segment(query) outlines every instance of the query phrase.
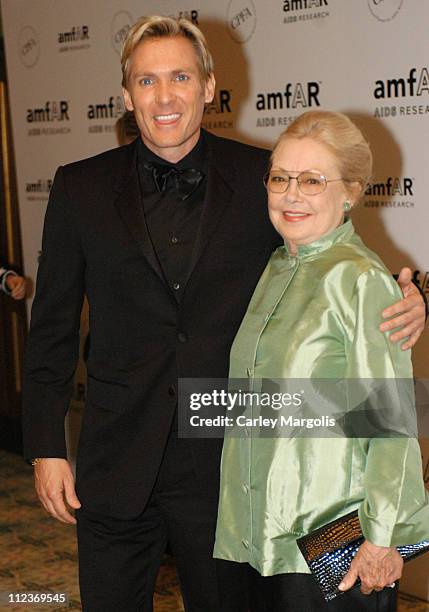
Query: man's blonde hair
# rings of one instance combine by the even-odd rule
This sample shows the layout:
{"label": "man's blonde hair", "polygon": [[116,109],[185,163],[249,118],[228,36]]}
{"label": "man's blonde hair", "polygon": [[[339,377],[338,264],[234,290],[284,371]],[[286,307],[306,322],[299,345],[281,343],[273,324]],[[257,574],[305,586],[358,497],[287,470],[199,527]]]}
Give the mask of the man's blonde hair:
{"label": "man's blonde hair", "polygon": [[201,30],[190,21],[184,18],[177,19],[175,18],[156,15],[142,17],[137,21],[129,31],[123,47],[121,59],[122,75],[122,86],[126,88],[128,83],[130,58],[132,54],[139,44],[149,39],[159,39],[159,38],[180,36],[190,41],[194,48],[197,58],[201,80],[205,83],[213,73],[214,68],[213,59],[208,47],[207,42]]}

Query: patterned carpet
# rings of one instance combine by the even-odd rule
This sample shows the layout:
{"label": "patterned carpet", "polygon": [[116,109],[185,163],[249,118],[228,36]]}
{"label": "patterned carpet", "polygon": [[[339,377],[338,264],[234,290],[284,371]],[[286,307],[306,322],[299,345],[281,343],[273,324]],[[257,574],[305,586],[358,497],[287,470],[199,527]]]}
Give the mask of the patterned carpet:
{"label": "patterned carpet", "polygon": [[[0,610],[21,612],[28,610],[54,612],[81,610],[77,574],[77,557],[74,527],[64,525],[47,516],[37,502],[33,488],[32,468],[24,463],[20,457],[0,450],[0,595],[4,597],[6,592],[51,592],[67,593],[69,598],[67,605],[0,605]],[[183,608],[173,561],[166,557],[158,578],[155,596],[155,612],[181,612]],[[421,603],[409,597],[401,596],[399,612],[429,612],[429,604]]]}

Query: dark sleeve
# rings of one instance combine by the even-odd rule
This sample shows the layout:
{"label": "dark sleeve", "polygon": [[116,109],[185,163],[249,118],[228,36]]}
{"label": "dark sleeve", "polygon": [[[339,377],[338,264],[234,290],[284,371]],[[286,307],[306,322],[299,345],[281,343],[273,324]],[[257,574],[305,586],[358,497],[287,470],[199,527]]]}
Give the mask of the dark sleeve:
{"label": "dark sleeve", "polygon": [[16,272],[12,270],[7,266],[3,264],[0,264],[0,287],[7,295],[11,295],[12,292],[9,290],[6,284],[6,280],[9,275],[16,275]]}
{"label": "dark sleeve", "polygon": [[419,291],[423,299],[425,306],[425,316],[427,320],[429,313],[429,308],[428,301],[426,295],[423,290],[420,286],[417,281],[413,279],[413,282]]}
{"label": "dark sleeve", "polygon": [[24,363],[23,404],[23,431],[24,455],[27,459],[34,457],[67,457],[64,429],[64,421],[73,389],[73,377],[78,358],[80,317],[84,293],[84,278],[85,266],[76,219],[75,203],[69,201],[66,189],[63,168],[59,168],[56,174],[50,196],[45,219],[35,298],[33,304],[31,322]]}

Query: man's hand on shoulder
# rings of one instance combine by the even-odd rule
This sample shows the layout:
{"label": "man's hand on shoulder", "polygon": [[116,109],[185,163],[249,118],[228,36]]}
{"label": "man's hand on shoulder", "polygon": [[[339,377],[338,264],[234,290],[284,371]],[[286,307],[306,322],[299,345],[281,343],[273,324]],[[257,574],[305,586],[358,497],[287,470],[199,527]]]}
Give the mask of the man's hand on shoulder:
{"label": "man's hand on shoulder", "polygon": [[36,492],[42,504],[46,511],[59,521],[70,524],[76,524],[76,520],[72,514],[68,510],[67,506],[73,509],[77,509],[81,507],[75,491],[75,485],[73,473],[70,464],[66,459],[56,458],[41,458],[34,467],[35,483]]}
{"label": "man's hand on shoulder", "polygon": [[389,339],[393,342],[397,342],[401,340],[407,339],[401,346],[402,351],[412,348],[416,343],[423,331],[425,326],[425,304],[421,294],[412,281],[412,274],[410,268],[403,268],[400,273],[398,283],[404,296],[402,300],[385,309],[382,314],[384,318],[390,318],[390,320],[385,322],[380,325],[380,331],[385,332],[397,328],[402,328],[390,335]]}

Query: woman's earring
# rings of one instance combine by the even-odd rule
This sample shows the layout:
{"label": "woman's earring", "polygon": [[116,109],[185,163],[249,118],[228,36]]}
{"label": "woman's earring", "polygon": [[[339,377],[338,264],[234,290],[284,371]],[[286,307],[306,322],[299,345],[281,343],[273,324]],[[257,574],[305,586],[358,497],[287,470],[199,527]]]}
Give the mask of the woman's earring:
{"label": "woman's earring", "polygon": [[343,207],[345,213],[351,212],[350,211],[352,207],[351,203],[349,201],[345,201]]}

